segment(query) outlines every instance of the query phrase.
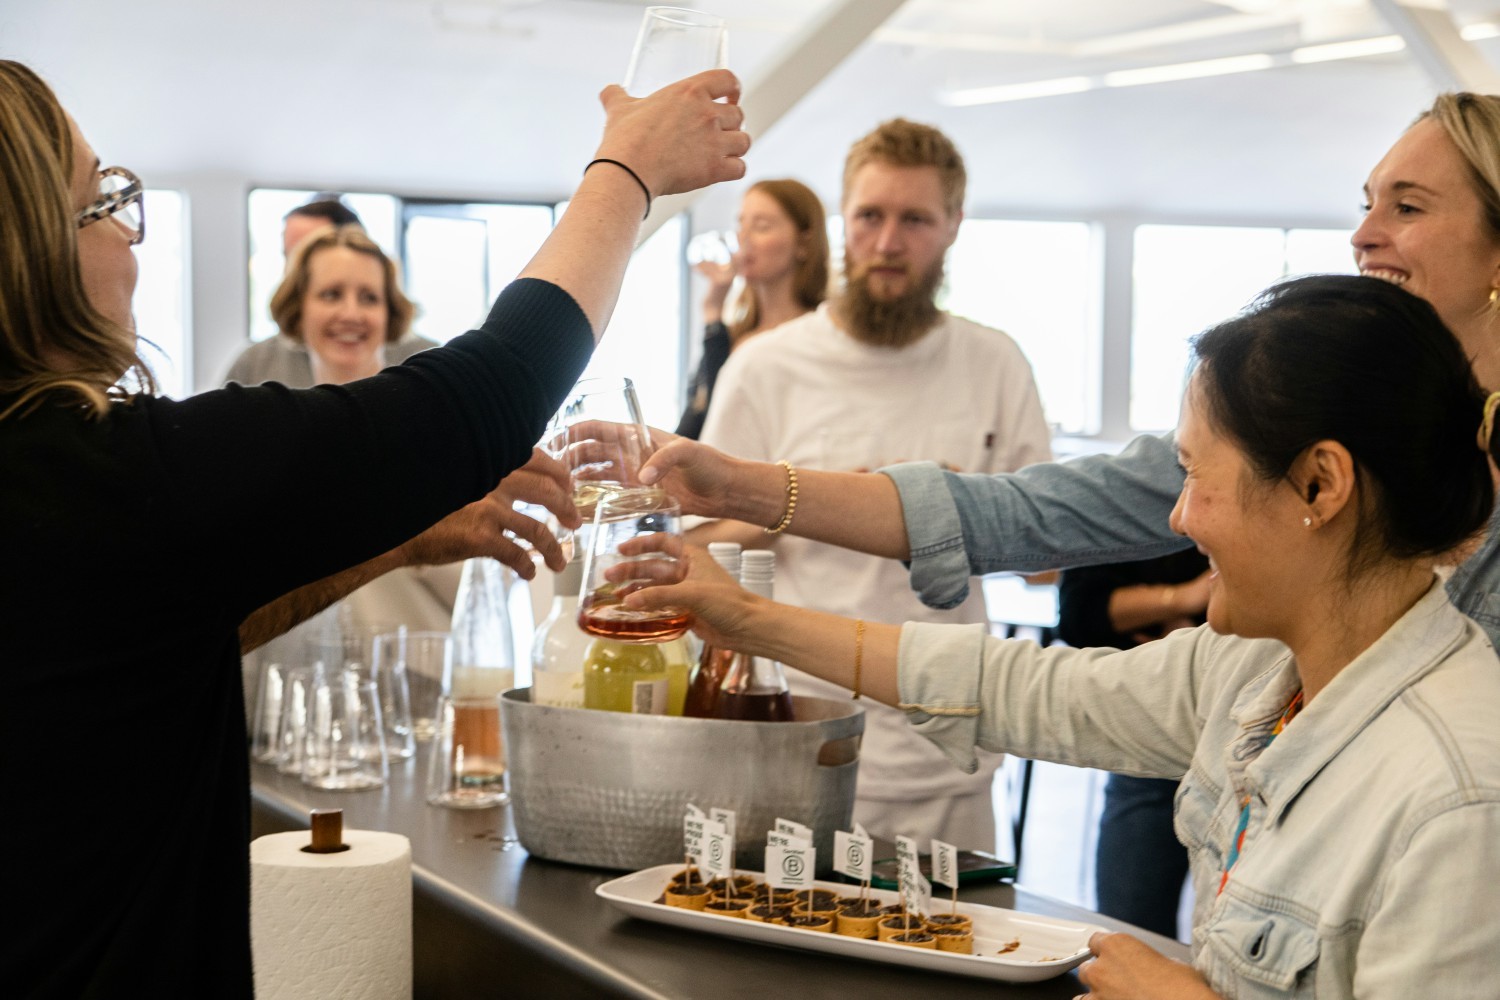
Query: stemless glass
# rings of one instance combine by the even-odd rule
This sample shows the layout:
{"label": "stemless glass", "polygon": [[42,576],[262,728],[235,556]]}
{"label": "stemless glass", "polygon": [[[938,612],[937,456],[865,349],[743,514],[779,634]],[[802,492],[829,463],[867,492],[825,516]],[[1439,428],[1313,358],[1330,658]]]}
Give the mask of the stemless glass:
{"label": "stemless glass", "polygon": [[686,252],[687,262],[694,267],[699,264],[730,265],[739,249],[737,232],[729,230],[722,231],[710,230],[696,235],[689,241]]}
{"label": "stemless glass", "polygon": [[307,695],[306,730],[302,764],[302,779],[305,784],[325,790],[359,790],[384,786],[388,772],[380,699],[376,684],[355,670],[315,670]]}
{"label": "stemless glass", "polygon": [[543,448],[570,470],[575,504],[586,524],[592,519],[596,502],[604,494],[639,486],[638,469],[651,452],[650,438],[632,382],[629,378],[592,378],[579,381],[553,420]]}
{"label": "stemless glass", "polygon": [[500,726],[498,697],[444,697],[438,703],[435,733],[431,749],[426,797],[429,804],[458,809],[481,809],[502,805],[510,800],[505,784],[505,763],[503,739]]}
{"label": "stemless glass", "polygon": [[693,620],[688,610],[672,607],[653,610],[626,609],[621,602],[628,594],[647,586],[681,582],[686,576],[687,564],[681,557],[681,516],[679,506],[661,489],[637,487],[606,495],[597,502],[589,548],[586,552],[579,606],[579,627],[590,634],[622,642],[645,643],[665,642],[683,635]]}
{"label": "stemless glass", "polygon": [[633,97],[644,97],[673,82],[706,70],[727,67],[727,26],[722,18],[691,9],[666,6],[654,6],[646,8],[623,84],[625,90]]}

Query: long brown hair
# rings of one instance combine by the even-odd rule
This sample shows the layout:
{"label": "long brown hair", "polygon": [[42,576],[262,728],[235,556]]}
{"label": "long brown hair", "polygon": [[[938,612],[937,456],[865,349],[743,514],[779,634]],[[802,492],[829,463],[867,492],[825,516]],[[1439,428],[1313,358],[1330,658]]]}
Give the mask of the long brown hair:
{"label": "long brown hair", "polygon": [[[829,251],[824,208],[818,196],[807,186],[793,179],[775,179],[756,182],[748,191],[762,191],[773,198],[788,216],[798,230],[798,252],[794,277],[793,292],[799,304],[807,310],[815,309],[827,296],[829,280]],[[760,321],[761,305],[753,291],[747,288],[736,304],[736,314],[727,325],[733,340],[757,327]]]}
{"label": "long brown hair", "polygon": [[97,416],[126,394],[116,384],[130,372],[144,391],[155,391],[151,374],[137,352],[135,334],[104,317],[89,302],[80,273],[74,209],[71,194],[74,149],[67,115],[50,88],[24,64],[0,59],[0,420],[31,410],[51,393],[72,394],[90,415]]}

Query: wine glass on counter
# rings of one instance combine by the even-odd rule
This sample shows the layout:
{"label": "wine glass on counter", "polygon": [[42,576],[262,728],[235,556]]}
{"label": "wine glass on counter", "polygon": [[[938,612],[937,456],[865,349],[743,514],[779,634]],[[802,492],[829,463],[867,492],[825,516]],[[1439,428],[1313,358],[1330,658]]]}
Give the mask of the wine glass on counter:
{"label": "wine glass on counter", "polygon": [[633,97],[644,97],[673,82],[709,69],[727,67],[727,25],[721,17],[690,9],[667,6],[654,6],[646,8],[623,82],[624,89]]}
{"label": "wine glass on counter", "polygon": [[687,562],[682,556],[680,507],[662,489],[634,486],[606,494],[596,502],[590,543],[586,552],[578,620],[580,628],[591,635],[627,643],[663,643],[685,634],[693,619],[686,609],[670,607],[652,610],[626,609],[623,599],[642,587],[680,582],[687,576]]}

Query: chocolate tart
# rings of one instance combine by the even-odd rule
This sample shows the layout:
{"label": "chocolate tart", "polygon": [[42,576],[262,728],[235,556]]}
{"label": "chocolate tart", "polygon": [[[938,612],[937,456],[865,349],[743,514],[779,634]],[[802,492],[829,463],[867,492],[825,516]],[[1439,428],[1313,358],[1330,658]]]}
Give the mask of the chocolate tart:
{"label": "chocolate tart", "polygon": [[[733,877],[734,895],[747,895],[759,886],[758,880],[745,874]],[[729,896],[728,890],[731,879],[715,878],[708,883],[710,890],[718,896]]]}
{"label": "chocolate tart", "polygon": [[964,914],[948,914],[929,915],[925,920],[928,930],[936,930],[940,928],[949,928],[965,930],[972,932],[973,924],[972,918]]}
{"label": "chocolate tart", "polygon": [[782,905],[768,906],[764,904],[759,904],[752,907],[745,912],[745,918],[752,921],[779,924],[785,924],[788,918],[792,916],[791,907]]}
{"label": "chocolate tart", "polygon": [[785,922],[786,926],[809,931],[824,933],[833,933],[834,922],[831,916],[814,913],[800,913],[788,917]]}
{"label": "chocolate tart", "polygon": [[903,918],[899,913],[882,917],[877,923],[877,936],[880,941],[887,941],[894,936],[906,933],[920,932],[923,927],[922,918],[912,915]]}
{"label": "chocolate tart", "polygon": [[932,950],[937,949],[937,938],[932,934],[921,931],[895,934],[888,939],[889,943],[911,947]]}
{"label": "chocolate tart", "polygon": [[870,939],[877,937],[877,924],[882,917],[876,907],[863,908],[857,901],[854,905],[845,907],[838,912],[836,923],[836,933],[847,936]]}
{"label": "chocolate tart", "polygon": [[928,933],[936,939],[937,949],[944,952],[967,954],[973,954],[973,936],[972,931],[966,928],[952,927],[933,927],[929,926]]}
{"label": "chocolate tart", "polygon": [[701,884],[695,883],[690,885],[669,885],[664,894],[666,905],[671,906],[703,911],[711,899],[711,895],[707,887]]}
{"label": "chocolate tart", "polygon": [[716,914],[727,917],[744,919],[753,905],[748,895],[742,895],[733,899],[717,897],[708,902],[703,908],[704,912]]}

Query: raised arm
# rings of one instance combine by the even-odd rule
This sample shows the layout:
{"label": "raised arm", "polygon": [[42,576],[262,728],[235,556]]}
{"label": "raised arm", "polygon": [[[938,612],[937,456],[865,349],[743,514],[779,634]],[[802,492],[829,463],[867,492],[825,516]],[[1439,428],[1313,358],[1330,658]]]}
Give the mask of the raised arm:
{"label": "raised arm", "polygon": [[743,177],[750,137],[740,129],[744,114],[738,106],[739,82],[728,70],[712,70],[677,82],[644,99],[631,99],[620,86],[609,86],[601,94],[607,117],[604,137],[562,220],[519,277],[549,280],[569,293],[588,317],[598,339],[607,325],[649,198]]}

